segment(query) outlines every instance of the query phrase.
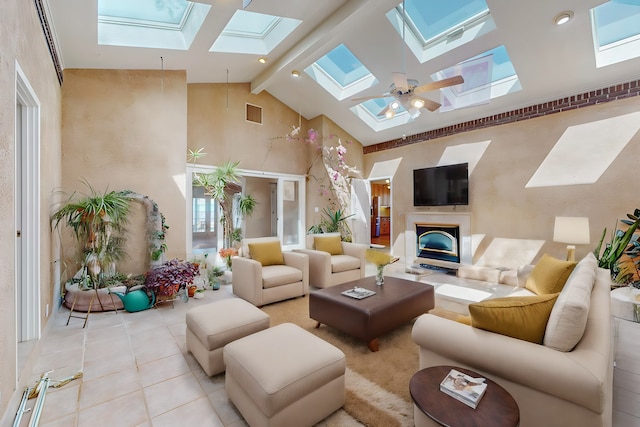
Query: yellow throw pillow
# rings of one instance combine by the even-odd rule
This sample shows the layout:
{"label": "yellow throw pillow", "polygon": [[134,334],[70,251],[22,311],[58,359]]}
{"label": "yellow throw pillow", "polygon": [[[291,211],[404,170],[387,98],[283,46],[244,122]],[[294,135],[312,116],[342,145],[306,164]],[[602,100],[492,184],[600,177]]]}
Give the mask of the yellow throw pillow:
{"label": "yellow throw pillow", "polygon": [[341,239],[339,235],[329,236],[324,237],[314,236],[314,245],[316,250],[327,252],[332,255],[342,255],[343,253],[341,242]]}
{"label": "yellow throw pillow", "polygon": [[576,265],[575,262],[559,260],[545,253],[535,266],[529,275],[526,280],[525,287],[529,290],[538,295],[559,293]]}
{"label": "yellow throw pillow", "polygon": [[471,326],[542,345],[547,323],[558,294],[547,294],[547,295],[499,298],[491,299],[469,305],[469,310],[471,317]]}
{"label": "yellow throw pillow", "polygon": [[264,266],[284,264],[284,259],[279,241],[275,241],[271,242],[248,243],[250,258],[260,262]]}

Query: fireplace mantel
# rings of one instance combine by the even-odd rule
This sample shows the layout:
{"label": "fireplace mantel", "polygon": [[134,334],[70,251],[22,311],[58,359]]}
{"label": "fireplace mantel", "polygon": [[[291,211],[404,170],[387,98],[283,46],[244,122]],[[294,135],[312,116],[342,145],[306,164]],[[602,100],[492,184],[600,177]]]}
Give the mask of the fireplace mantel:
{"label": "fireplace mantel", "polygon": [[[472,264],[471,225],[471,213],[445,212],[413,212],[406,215],[405,250],[405,259],[407,263],[414,263],[427,262],[423,259],[417,258],[416,251],[416,242],[417,240],[415,224],[436,224],[455,225],[460,228],[461,245],[460,252],[461,260],[460,264]],[[437,265],[447,267],[456,267],[458,264],[445,261],[433,260],[428,260],[429,264]]]}

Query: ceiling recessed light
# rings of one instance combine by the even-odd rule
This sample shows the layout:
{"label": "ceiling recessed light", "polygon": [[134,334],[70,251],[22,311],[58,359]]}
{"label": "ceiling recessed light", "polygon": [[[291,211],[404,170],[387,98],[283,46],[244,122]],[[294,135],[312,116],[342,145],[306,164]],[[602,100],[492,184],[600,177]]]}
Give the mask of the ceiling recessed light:
{"label": "ceiling recessed light", "polygon": [[300,72],[297,70],[293,70],[291,73],[292,76],[294,77],[298,77],[300,76]]}
{"label": "ceiling recessed light", "polygon": [[267,58],[263,57],[260,57],[258,60],[259,63],[264,64],[267,62]]}
{"label": "ceiling recessed light", "polygon": [[573,11],[564,11],[555,16],[554,21],[556,25],[561,25],[565,24],[570,21],[573,17],[574,15]]}

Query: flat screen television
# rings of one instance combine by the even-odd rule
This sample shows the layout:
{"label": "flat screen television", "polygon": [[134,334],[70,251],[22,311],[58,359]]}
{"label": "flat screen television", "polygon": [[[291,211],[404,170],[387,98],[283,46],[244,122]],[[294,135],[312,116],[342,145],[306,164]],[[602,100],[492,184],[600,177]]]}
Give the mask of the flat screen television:
{"label": "flat screen television", "polygon": [[458,205],[468,205],[468,163],[457,164],[417,169],[413,171],[414,199],[414,206],[435,206]]}

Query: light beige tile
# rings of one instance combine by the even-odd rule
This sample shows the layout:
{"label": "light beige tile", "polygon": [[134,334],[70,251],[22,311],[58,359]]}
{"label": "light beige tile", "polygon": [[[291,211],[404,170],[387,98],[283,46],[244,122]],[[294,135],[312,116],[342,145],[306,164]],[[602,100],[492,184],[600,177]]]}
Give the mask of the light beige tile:
{"label": "light beige tile", "polygon": [[139,365],[178,354],[182,354],[179,347],[172,337],[168,339],[162,338],[155,342],[146,341],[144,345],[138,343],[134,344],[134,353],[136,361]]}
{"label": "light beige tile", "polygon": [[40,422],[38,427],[68,427],[76,425],[77,414],[73,412],[73,414],[47,422]]}
{"label": "light beige tile", "polygon": [[66,349],[62,348],[60,351],[48,353],[40,356],[33,366],[33,371],[39,374],[50,371],[58,371],[66,368],[67,373],[69,370],[78,371],[82,369],[82,362],[83,354],[82,349],[73,348],[71,349]]}
{"label": "light beige tile", "polygon": [[180,406],[205,396],[204,392],[195,377],[190,373],[147,387],[143,388],[150,416],[153,418]]}
{"label": "light beige tile", "polygon": [[146,409],[144,397],[140,390],[135,392],[87,409],[80,411],[78,417],[78,427],[103,427],[126,426],[137,426],[149,421],[148,413]]}
{"label": "light beige tile", "polygon": [[220,389],[208,394],[208,399],[225,426],[231,425],[239,421],[244,421],[241,414],[228,398],[224,388]]}
{"label": "light beige tile", "polygon": [[91,360],[85,360],[83,370],[84,374],[84,378],[86,381],[121,371],[130,367],[135,366],[135,359],[131,353],[122,353],[114,356],[104,357],[97,357]]}
{"label": "light beige tile", "polygon": [[195,426],[202,427],[223,427],[224,425],[210,404],[206,396],[178,407],[157,417],[152,418],[153,427]]}
{"label": "light beige tile", "polygon": [[86,409],[134,392],[142,389],[137,369],[133,366],[116,373],[85,381],[81,384],[79,404],[80,410]]}
{"label": "light beige tile", "polygon": [[190,372],[191,370],[182,354],[176,354],[158,360],[138,365],[139,374],[142,386],[146,387]]}
{"label": "light beige tile", "polygon": [[78,409],[77,405],[79,393],[79,384],[70,383],[62,388],[58,389],[55,393],[48,389],[45,399],[45,404],[41,415],[40,422],[45,424],[76,413]]}

